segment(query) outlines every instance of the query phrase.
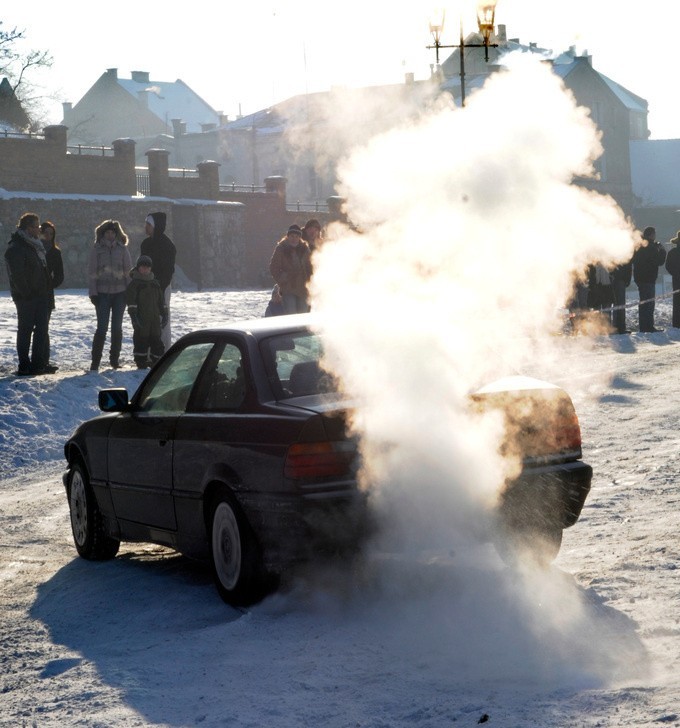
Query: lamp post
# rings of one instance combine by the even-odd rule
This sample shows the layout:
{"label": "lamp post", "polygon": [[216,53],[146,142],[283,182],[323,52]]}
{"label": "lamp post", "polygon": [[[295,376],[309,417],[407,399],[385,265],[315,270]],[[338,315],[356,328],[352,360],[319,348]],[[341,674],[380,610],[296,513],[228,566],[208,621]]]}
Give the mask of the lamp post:
{"label": "lamp post", "polygon": [[441,35],[443,31],[445,18],[445,11],[441,12],[441,17],[429,23],[429,28],[434,40],[434,45],[428,45],[426,49],[435,49],[436,62],[437,70],[439,67],[439,48],[458,48],[460,61],[461,101],[461,105],[465,108],[465,79],[464,52],[466,47],[483,47],[485,51],[485,62],[489,61],[488,47],[498,47],[498,44],[489,42],[495,26],[495,10],[498,0],[478,0],[477,5],[477,21],[479,30],[483,38],[483,43],[465,43],[462,16],[460,20],[460,31],[459,44],[441,44]]}

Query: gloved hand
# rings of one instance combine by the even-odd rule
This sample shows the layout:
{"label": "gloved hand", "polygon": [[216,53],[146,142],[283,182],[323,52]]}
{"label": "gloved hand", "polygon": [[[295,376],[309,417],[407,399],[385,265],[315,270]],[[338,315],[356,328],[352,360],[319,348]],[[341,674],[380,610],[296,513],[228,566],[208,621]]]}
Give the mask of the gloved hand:
{"label": "gloved hand", "polygon": [[169,315],[167,310],[164,310],[161,314],[161,328],[165,328],[167,326],[169,319]]}
{"label": "gloved hand", "polygon": [[98,296],[96,295],[92,295],[89,297],[91,302],[95,307],[97,305],[98,301]]}

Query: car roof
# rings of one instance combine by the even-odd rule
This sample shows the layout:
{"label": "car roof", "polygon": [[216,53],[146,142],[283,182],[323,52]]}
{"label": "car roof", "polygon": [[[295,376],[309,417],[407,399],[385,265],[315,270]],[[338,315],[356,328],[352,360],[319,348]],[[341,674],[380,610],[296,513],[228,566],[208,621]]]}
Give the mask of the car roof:
{"label": "car roof", "polygon": [[208,336],[218,336],[231,333],[245,334],[250,335],[259,340],[274,335],[297,332],[302,330],[318,328],[319,318],[313,314],[296,314],[227,322],[223,325],[193,331],[180,338]]}

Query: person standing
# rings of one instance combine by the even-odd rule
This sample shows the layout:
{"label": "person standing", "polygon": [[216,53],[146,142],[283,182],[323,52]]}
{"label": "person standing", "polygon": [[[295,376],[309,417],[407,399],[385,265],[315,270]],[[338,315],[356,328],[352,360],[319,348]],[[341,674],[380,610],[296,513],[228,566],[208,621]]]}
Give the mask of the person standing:
{"label": "person standing", "polygon": [[672,328],[680,328],[680,235],[680,231],[677,231],[675,238],[671,239],[670,243],[675,246],[668,253],[666,258],[665,267],[667,271],[672,277],[673,300],[672,311]]}
{"label": "person standing", "polygon": [[320,249],[322,242],[323,242],[321,234],[321,225],[319,221],[313,218],[308,220],[305,224],[302,230],[302,238],[307,244],[312,254]]}
{"label": "person standing", "polygon": [[54,289],[58,287],[63,283],[64,277],[63,263],[61,250],[56,241],[56,229],[53,223],[49,221],[44,221],[40,226],[41,238],[45,251],[48,271],[51,279],[51,284],[48,320],[48,329],[45,342],[45,350],[43,359],[50,367],[59,368],[54,365],[50,364],[50,353],[49,322],[51,318],[52,312],[55,308],[55,302]]}
{"label": "person standing", "polygon": [[131,281],[126,292],[126,299],[128,310],[133,328],[133,354],[136,366],[140,369],[147,368],[155,363],[165,351],[161,338],[161,326],[166,314],[165,305],[161,288],[152,271],[152,261],[150,257],[145,255],[140,255],[135,266],[130,273]]}
{"label": "person standing", "polygon": [[633,269],[633,278],[638,288],[640,301],[639,306],[639,331],[647,333],[658,332],[662,330],[654,326],[655,297],[656,293],[656,281],[658,274],[658,268],[664,263],[666,255],[664,248],[656,240],[656,231],[654,227],[650,226],[644,229],[642,236],[642,245],[635,250],[632,261]]}
{"label": "person standing", "polygon": [[277,243],[270,262],[270,273],[279,287],[279,291],[282,297],[285,314],[295,314],[309,311],[307,286],[311,276],[311,259],[309,247],[302,239],[302,229],[297,225],[291,225],[286,235]]}
{"label": "person standing", "polygon": [[625,334],[631,332],[626,327],[626,290],[631,283],[632,273],[632,260],[615,267],[611,272],[612,288],[614,303],[614,307],[612,313],[612,323],[614,328],[618,334]]}
{"label": "person standing", "polygon": [[171,284],[175,268],[176,256],[176,247],[170,238],[165,234],[167,219],[166,213],[160,212],[155,212],[148,215],[145,221],[145,231],[147,236],[141,243],[140,254],[150,257],[153,262],[154,275],[160,286],[163,293],[166,312],[165,324],[161,330],[161,337],[166,351],[171,346],[170,302],[172,290]]}
{"label": "person standing", "polygon": [[56,371],[45,358],[46,341],[48,334],[50,295],[52,288],[44,247],[40,237],[40,220],[37,214],[28,212],[22,215],[5,251],[5,258],[9,279],[11,296],[17,309],[17,331],[16,344],[18,359],[18,368],[15,375],[22,376],[46,374]]}
{"label": "person standing", "polygon": [[95,229],[95,242],[90,252],[88,271],[90,300],[96,308],[97,325],[92,344],[91,370],[95,372],[99,368],[110,320],[111,324],[111,334],[109,360],[113,369],[120,368],[120,355],[122,344],[122,322],[126,304],[125,294],[129,280],[129,272],[132,266],[126,235],[117,220],[105,220]]}

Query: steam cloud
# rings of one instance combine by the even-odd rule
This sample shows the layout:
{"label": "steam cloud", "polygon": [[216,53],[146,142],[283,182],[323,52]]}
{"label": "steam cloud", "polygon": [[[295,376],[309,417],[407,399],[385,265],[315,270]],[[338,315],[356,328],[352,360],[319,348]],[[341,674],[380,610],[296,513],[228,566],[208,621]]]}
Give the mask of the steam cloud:
{"label": "steam cloud", "polygon": [[[544,372],[562,358],[561,311],[572,292],[573,274],[596,260],[608,265],[630,259],[637,235],[613,200],[572,184],[575,177],[593,176],[593,162],[602,152],[596,127],[549,68],[530,57],[511,57],[506,71],[494,75],[482,90],[469,96],[465,111],[443,101],[432,113],[374,138],[346,161],[339,176],[349,218],[361,232],[335,228],[314,261],[313,308],[320,313],[327,339],[329,364],[358,403],[356,421],[375,504],[383,519],[383,547],[405,554],[432,553],[443,548],[453,553],[488,534],[488,514],[508,469],[497,453],[501,425],[495,418],[472,418],[468,412],[468,393],[499,376],[535,369],[538,361]],[[544,583],[539,589],[545,614],[553,604],[561,614],[561,624],[539,622],[535,633],[561,635],[570,650],[599,651],[570,639],[579,626],[580,600],[572,593],[566,600],[563,590]],[[478,602],[467,613],[469,632],[482,644],[488,641]],[[520,640],[514,624],[505,637],[511,652]],[[524,668],[546,668],[537,651]],[[502,621],[495,616],[497,630],[510,621],[508,608]],[[588,344],[569,340],[570,350]],[[467,583],[465,599],[475,602]],[[467,652],[458,637],[455,649]]]}

